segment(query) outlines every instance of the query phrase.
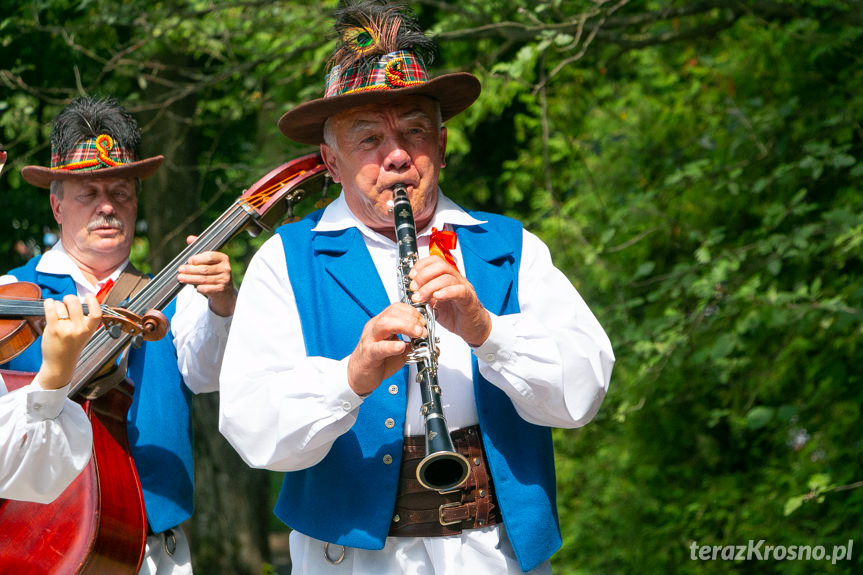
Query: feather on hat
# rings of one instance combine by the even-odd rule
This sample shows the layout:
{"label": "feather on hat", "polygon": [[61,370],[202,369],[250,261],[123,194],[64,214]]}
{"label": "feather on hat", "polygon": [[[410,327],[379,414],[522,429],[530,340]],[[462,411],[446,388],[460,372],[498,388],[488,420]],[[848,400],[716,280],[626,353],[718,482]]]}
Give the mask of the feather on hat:
{"label": "feather on hat", "polygon": [[60,112],[54,122],[51,139],[52,149],[51,166],[24,166],[21,173],[25,180],[36,187],[49,188],[52,181],[59,180],[101,178],[145,178],[151,176],[159,167],[164,159],[161,155],[141,160],[137,159],[140,136],[136,121],[116,100],[86,97],[75,99]]}
{"label": "feather on hat", "polygon": [[335,29],[340,41],[329,62],[324,97],[301,104],[284,114],[279,122],[279,128],[286,137],[304,144],[317,145],[323,142],[323,125],[327,118],[336,113],[352,108],[374,103],[384,103],[409,95],[423,95],[439,100],[442,120],[447,120],[470,106],[480,94],[481,88],[478,79],[471,74],[462,72],[443,75],[430,79],[426,67],[433,59],[435,46],[432,40],[425,36],[411,13],[400,3],[383,3],[370,0],[351,0],[336,11]]}

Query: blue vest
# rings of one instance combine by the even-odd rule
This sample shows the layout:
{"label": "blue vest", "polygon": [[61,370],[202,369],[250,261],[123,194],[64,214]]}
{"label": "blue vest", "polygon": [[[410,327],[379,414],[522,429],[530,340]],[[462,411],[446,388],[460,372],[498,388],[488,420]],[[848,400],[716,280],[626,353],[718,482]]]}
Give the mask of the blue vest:
{"label": "blue vest", "polygon": [[[408,367],[404,367],[365,398],[353,428],[337,439],[323,461],[308,469],[287,473],[274,513],[290,527],[316,539],[363,549],[383,549],[395,506],[402,451]],[[295,295],[308,355],[342,359],[351,353],[366,322],[390,304],[360,232],[355,228],[335,232],[311,233],[321,215],[320,211],[277,230],[283,242],[291,284]],[[551,429],[523,421],[506,395],[482,377],[473,356],[473,374],[476,404],[484,445],[506,529],[521,568],[527,572],[546,560],[561,546],[556,506],[556,488]],[[488,224],[456,227],[466,274],[487,310],[499,315],[518,313],[517,279],[521,253],[522,227],[517,221],[493,214],[474,213]],[[396,422],[391,429],[383,424],[388,417]],[[387,454],[393,461],[385,464]]]}
{"label": "blue vest", "polygon": [[[128,439],[142,487],[147,516],[151,529],[157,533],[176,526],[190,517],[193,510],[192,432],[190,414],[190,392],[183,381],[177,366],[177,354],[172,339],[169,335],[158,341],[144,343],[140,349],[130,351],[127,376],[136,385],[127,420]],[[23,266],[8,272],[21,281],[29,281],[42,287],[42,298],[62,299],[65,295],[76,293],[75,283],[70,276],[47,274],[36,271],[36,266],[40,258],[36,256]],[[41,341],[36,341],[3,368],[31,372],[37,372],[41,364]],[[170,320],[173,316],[176,307],[175,299],[162,311]]]}

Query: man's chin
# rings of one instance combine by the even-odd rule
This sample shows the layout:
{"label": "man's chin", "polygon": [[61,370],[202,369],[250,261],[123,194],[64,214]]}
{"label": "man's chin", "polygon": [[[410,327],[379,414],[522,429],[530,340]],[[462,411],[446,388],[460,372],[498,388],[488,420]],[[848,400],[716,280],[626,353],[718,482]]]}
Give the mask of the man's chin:
{"label": "man's chin", "polygon": [[92,237],[89,243],[90,247],[94,251],[105,253],[112,253],[124,250],[127,252],[130,250],[131,244],[124,235],[119,233],[113,236],[98,236]]}

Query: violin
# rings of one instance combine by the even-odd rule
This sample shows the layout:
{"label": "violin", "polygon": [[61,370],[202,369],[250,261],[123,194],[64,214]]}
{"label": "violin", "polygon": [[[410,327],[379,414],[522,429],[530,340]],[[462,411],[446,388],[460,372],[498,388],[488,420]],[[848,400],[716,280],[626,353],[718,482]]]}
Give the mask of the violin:
{"label": "violin", "polygon": [[[6,363],[21,353],[41,335],[45,324],[43,302],[39,285],[27,282],[17,282],[0,286],[0,363]],[[168,329],[168,320],[160,311],[151,309],[141,316],[122,308],[116,308],[102,305],[102,323],[108,335],[115,340],[125,333],[132,337],[132,345],[140,346],[142,341],[156,341],[165,336]],[[84,313],[89,313],[87,304],[82,304]]]}

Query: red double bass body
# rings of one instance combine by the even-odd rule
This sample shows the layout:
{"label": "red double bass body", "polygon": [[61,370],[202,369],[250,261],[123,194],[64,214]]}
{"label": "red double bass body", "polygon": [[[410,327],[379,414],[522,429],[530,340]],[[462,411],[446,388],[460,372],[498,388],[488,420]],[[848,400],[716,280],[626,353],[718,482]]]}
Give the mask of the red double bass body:
{"label": "red double bass body", "polygon": [[[91,422],[93,431],[93,456],[83,471],[55,501],[45,504],[0,499],[0,527],[6,544],[0,545],[0,574],[6,575],[137,574],[142,560],[147,533],[146,516],[140,484],[133,460],[130,454],[126,431],[126,415],[131,402],[133,389],[127,381],[95,400],[84,400],[82,405]],[[3,380],[10,391],[29,383],[34,374],[18,372],[3,371]]]}

